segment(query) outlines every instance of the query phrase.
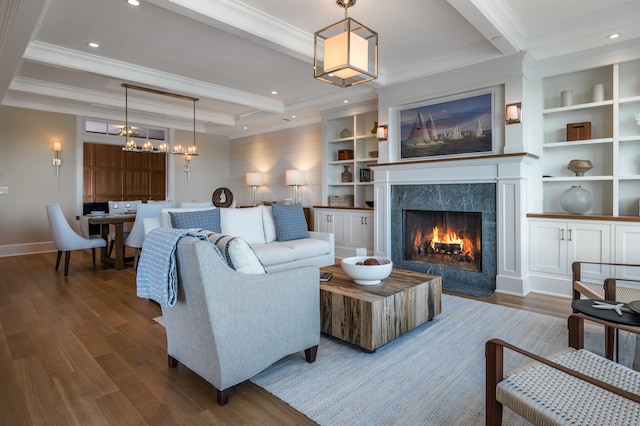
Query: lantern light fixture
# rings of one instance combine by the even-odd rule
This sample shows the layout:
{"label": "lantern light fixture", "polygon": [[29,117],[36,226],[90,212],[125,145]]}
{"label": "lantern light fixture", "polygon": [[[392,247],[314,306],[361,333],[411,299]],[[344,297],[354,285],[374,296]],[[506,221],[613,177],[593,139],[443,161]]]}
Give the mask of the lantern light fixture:
{"label": "lantern light fixture", "polygon": [[341,87],[346,87],[372,81],[378,77],[378,34],[364,25],[348,17],[348,8],[356,4],[356,0],[335,0],[338,6],[344,8],[345,19],[337,22],[314,33],[314,78]]}

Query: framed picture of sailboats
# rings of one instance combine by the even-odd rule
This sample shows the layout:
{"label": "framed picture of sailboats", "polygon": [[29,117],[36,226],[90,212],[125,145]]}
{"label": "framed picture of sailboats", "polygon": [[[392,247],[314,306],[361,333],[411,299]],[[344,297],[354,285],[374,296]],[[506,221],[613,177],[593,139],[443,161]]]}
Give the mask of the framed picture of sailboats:
{"label": "framed picture of sailboats", "polygon": [[494,90],[489,89],[471,92],[414,104],[399,109],[399,123],[400,159],[414,159],[423,157],[448,156],[485,155],[495,153],[494,134]]}

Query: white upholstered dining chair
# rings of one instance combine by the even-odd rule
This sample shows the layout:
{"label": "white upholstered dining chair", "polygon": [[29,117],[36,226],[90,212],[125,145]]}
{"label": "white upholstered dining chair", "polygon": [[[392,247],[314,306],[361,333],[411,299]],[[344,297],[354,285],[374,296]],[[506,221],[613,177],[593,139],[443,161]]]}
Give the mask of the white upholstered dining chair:
{"label": "white upholstered dining chair", "polygon": [[125,246],[131,247],[135,249],[134,260],[134,269],[137,269],[137,266],[141,248],[145,237],[144,226],[144,218],[160,218],[161,209],[173,207],[173,202],[158,202],[156,203],[143,203],[138,206],[134,223],[128,235],[125,239]]}
{"label": "white upholstered dining chair", "polygon": [[105,239],[98,237],[85,238],[74,231],[67,221],[59,204],[47,204],[46,209],[48,220],[53,237],[54,246],[58,249],[55,270],[57,271],[60,263],[62,252],[65,252],[65,263],[64,276],[68,275],[69,264],[70,260],[70,252],[73,250],[92,249],[93,263],[95,268],[95,248],[105,247],[107,243]]}

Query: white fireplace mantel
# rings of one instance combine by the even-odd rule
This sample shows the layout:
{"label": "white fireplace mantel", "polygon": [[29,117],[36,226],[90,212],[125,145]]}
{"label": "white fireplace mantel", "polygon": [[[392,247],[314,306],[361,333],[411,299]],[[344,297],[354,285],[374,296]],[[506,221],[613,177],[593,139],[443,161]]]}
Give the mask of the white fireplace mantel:
{"label": "white fireplace mantel", "polygon": [[533,167],[539,157],[528,153],[507,154],[391,163],[372,165],[375,174],[374,189],[375,213],[374,251],[376,255],[390,257],[391,253],[391,186],[398,185],[459,184],[464,183],[496,183],[496,200],[497,261],[496,292],[524,296],[529,292],[523,255],[527,253],[528,241],[525,225],[528,198],[527,193]]}

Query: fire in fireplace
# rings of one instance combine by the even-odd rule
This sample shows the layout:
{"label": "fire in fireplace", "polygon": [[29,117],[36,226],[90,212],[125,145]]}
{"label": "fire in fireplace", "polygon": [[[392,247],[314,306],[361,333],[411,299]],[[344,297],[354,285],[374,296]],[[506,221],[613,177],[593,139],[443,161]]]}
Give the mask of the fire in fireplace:
{"label": "fire in fireplace", "polygon": [[403,210],[403,260],[478,272],[482,271],[481,251],[482,227],[482,214],[477,212],[436,211],[426,210]]}

